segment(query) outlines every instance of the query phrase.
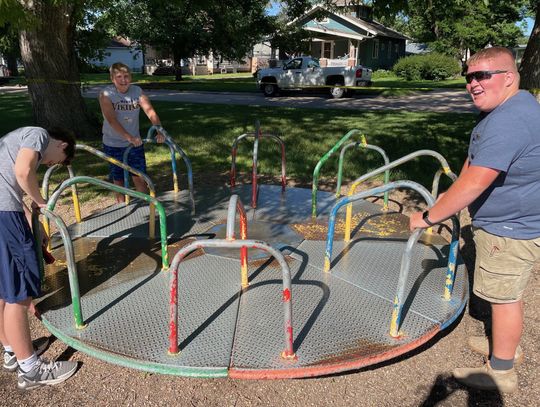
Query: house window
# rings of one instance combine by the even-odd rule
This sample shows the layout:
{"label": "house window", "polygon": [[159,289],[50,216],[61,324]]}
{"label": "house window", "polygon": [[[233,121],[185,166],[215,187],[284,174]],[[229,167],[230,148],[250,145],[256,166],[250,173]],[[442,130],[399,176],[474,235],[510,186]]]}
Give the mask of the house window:
{"label": "house window", "polygon": [[398,54],[399,54],[399,44],[397,43],[394,45],[395,49],[395,53]]}
{"label": "house window", "polygon": [[323,42],[322,45],[322,57],[325,58],[330,59],[332,55],[332,42]]}
{"label": "house window", "polygon": [[388,45],[388,51],[387,55],[388,59],[391,59],[392,57],[392,42],[390,41]]}
{"label": "house window", "polygon": [[379,41],[378,39],[374,39],[373,42],[373,47],[372,58],[374,59],[378,59],[379,53]]}

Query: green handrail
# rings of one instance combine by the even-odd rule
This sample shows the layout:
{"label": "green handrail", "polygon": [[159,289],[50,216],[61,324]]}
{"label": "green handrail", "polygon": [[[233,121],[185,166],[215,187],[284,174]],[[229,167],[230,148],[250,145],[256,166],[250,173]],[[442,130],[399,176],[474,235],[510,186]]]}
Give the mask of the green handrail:
{"label": "green handrail", "polygon": [[141,199],[153,205],[157,208],[160,220],[161,252],[162,250],[162,270],[165,271],[169,269],[167,245],[166,216],[163,206],[156,198],[140,192],[129,189],[98,179],[86,176],[77,176],[77,177],[64,181],[50,198],[47,204],[47,209],[53,211],[56,203],[63,190],[74,184],[81,183],[88,183],[96,185],[112,191]]}
{"label": "green handrail", "polygon": [[334,152],[335,152],[351,137],[355,134],[360,132],[361,130],[353,129],[344,136],[318,161],[313,173],[312,194],[312,218],[316,218],[317,214],[317,197],[318,183],[319,173],[322,166]]}
{"label": "green handrail", "polygon": [[[81,305],[79,284],[73,246],[69,233],[65,224],[61,217],[46,208],[41,208],[41,212],[45,218],[54,220],[61,235],[65,250],[66,256],[68,275],[75,325],[76,329],[82,329],[86,326],[83,319]],[[34,211],[32,215],[33,224],[37,223],[39,226],[38,213]],[[38,248],[38,256],[42,266],[43,262],[41,252]],[[37,240],[39,238],[39,228],[35,234]],[[42,277],[42,284],[44,280],[44,274]]]}

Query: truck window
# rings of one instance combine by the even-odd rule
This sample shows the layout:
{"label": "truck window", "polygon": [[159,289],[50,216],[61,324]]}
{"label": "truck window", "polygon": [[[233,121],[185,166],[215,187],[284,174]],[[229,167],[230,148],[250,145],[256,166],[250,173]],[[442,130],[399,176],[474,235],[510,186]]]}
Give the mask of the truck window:
{"label": "truck window", "polygon": [[319,66],[319,64],[317,60],[313,59],[312,59],[307,63],[307,67],[310,68],[318,68]]}
{"label": "truck window", "polygon": [[302,59],[298,58],[291,61],[286,64],[286,69],[300,69],[302,64]]}

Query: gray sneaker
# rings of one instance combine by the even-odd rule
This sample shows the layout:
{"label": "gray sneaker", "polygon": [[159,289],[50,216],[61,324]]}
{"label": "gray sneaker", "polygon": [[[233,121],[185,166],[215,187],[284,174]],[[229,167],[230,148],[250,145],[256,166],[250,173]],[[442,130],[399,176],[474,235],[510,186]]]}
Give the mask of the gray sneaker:
{"label": "gray sneaker", "polygon": [[29,390],[46,385],[53,385],[58,384],[66,380],[74,374],[78,366],[78,362],[68,361],[47,362],[38,358],[38,361],[32,370],[26,373],[19,368],[18,373],[18,388],[22,390]]}
{"label": "gray sneaker", "polygon": [[[3,366],[7,371],[12,372],[16,371],[19,365],[16,357],[13,352],[8,352],[4,351],[3,353],[4,361]],[[33,341],[33,346],[36,356],[40,356],[47,348],[49,344],[49,338],[45,337],[41,337]]]}

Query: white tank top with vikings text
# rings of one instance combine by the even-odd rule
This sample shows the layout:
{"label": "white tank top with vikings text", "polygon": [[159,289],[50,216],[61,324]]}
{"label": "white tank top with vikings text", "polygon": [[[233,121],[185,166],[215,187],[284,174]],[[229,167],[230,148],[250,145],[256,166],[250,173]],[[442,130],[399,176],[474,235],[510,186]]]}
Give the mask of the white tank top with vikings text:
{"label": "white tank top with vikings text", "polygon": [[[135,85],[130,85],[126,93],[119,92],[114,85],[110,85],[103,90],[101,94],[108,97],[111,101],[118,121],[130,135],[140,138],[139,129],[140,98],[142,94],[142,89]],[[108,146],[115,147],[126,147],[130,145],[128,141],[114,130],[104,116],[102,132],[103,134],[103,143]]]}

